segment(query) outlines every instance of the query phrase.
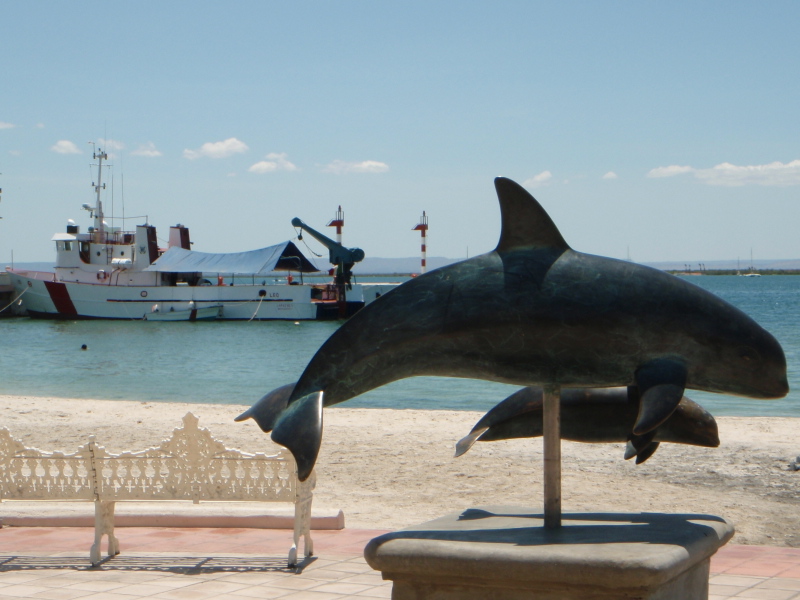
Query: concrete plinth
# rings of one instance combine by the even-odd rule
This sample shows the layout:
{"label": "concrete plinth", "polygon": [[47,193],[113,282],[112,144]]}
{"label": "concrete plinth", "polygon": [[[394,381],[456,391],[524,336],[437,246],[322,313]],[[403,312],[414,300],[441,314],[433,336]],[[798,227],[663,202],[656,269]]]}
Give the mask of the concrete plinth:
{"label": "concrete plinth", "polygon": [[710,557],[733,536],[734,526],[722,518],[710,515],[641,513],[637,514],[596,513],[564,514],[561,528],[552,530],[543,528],[543,515],[533,510],[519,507],[487,506],[448,515],[432,521],[375,538],[365,547],[365,559],[371,567],[382,572],[383,578],[393,581],[392,598],[396,600],[493,600],[497,599],[578,600],[707,600]]}

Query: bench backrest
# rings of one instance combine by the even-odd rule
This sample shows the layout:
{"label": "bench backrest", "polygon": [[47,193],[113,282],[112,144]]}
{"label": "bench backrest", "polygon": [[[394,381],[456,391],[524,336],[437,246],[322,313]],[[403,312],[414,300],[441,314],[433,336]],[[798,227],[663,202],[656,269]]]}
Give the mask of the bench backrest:
{"label": "bench backrest", "polygon": [[51,500],[194,500],[281,501],[294,503],[298,490],[295,462],[285,449],[274,455],[254,454],[224,447],[223,443],[213,438],[207,429],[198,428],[198,418],[189,412],[183,419],[183,427],[174,430],[172,437],[156,447],[137,452],[109,453],[92,438],[74,454],[48,452],[26,447],[4,429],[0,430],[0,499]]}

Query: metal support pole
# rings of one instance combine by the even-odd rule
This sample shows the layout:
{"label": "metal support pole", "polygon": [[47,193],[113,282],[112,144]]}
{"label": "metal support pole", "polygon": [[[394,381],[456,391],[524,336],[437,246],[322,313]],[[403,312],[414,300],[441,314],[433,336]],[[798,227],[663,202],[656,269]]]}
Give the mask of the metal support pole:
{"label": "metal support pole", "polygon": [[560,385],[544,386],[543,393],[543,429],[544,479],[544,522],[546,528],[553,529],[561,527],[561,454],[560,431]]}

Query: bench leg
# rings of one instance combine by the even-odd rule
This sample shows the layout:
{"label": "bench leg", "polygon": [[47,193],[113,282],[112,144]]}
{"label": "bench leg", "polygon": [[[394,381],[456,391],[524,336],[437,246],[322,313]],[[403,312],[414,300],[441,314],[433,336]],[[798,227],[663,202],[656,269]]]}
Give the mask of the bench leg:
{"label": "bench leg", "polygon": [[293,544],[290,550],[288,562],[290,568],[297,565],[297,558],[299,541],[301,536],[304,538],[304,553],[305,557],[309,557],[313,555],[313,542],[310,531],[311,509],[312,500],[310,497],[296,502],[295,509]]}
{"label": "bench leg", "polygon": [[95,539],[90,551],[90,559],[93,566],[96,566],[101,561],[101,543],[103,535],[107,535],[108,541],[108,556],[113,556],[120,553],[118,540],[114,535],[114,516],[115,502],[95,501]]}

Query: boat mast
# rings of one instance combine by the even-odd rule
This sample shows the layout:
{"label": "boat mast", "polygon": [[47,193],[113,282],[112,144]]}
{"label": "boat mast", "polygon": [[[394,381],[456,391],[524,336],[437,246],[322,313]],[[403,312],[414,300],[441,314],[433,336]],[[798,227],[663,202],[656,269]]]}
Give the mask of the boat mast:
{"label": "boat mast", "polygon": [[108,159],[108,155],[98,148],[98,151],[93,153],[93,159],[98,160],[98,174],[97,183],[92,184],[95,189],[96,195],[96,205],[94,210],[95,228],[98,243],[104,243],[106,240],[104,224],[104,217],[101,198],[101,191],[106,188],[105,184],[101,182],[102,176],[102,161]]}

